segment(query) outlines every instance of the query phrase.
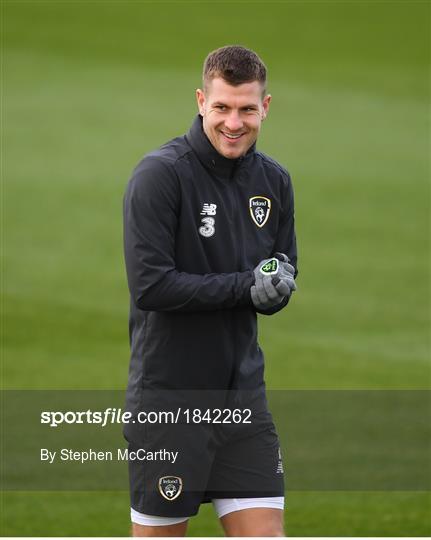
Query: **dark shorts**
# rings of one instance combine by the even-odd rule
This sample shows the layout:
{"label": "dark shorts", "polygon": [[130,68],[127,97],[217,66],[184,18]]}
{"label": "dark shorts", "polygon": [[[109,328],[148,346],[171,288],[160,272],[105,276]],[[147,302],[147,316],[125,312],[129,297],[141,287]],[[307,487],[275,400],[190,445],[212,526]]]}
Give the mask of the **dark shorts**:
{"label": "dark shorts", "polygon": [[[187,517],[197,514],[201,503],[209,502],[215,498],[284,497],[284,478],[279,441],[271,415],[266,409],[252,414],[250,424],[157,424],[146,424],[126,434],[129,444],[129,453],[144,449],[149,456],[158,458],[153,460],[129,460],[131,507],[139,512],[155,516],[172,517]],[[174,463],[171,452],[178,452]]]}

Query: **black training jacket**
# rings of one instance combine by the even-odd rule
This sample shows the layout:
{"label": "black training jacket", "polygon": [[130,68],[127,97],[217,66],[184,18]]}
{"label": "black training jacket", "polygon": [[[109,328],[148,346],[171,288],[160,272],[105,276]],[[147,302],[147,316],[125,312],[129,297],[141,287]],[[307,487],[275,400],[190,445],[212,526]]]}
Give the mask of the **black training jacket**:
{"label": "black training jacket", "polygon": [[[254,281],[253,270],[260,261],[278,252],[286,253],[297,269],[297,255],[294,225],[294,206],[292,185],[288,172],[275,161],[252,147],[244,157],[231,160],[219,155],[202,130],[202,117],[198,115],[188,133],[171,141],[144,157],[134,171],[124,198],[124,243],[127,274],[131,297],[130,324],[131,361],[129,374],[128,403],[132,408],[137,405],[143,387],[171,389],[264,389],[263,375],[264,363],[262,352],[257,342],[257,316],[250,297],[250,288]],[[266,312],[271,314],[283,308],[287,301]]]}

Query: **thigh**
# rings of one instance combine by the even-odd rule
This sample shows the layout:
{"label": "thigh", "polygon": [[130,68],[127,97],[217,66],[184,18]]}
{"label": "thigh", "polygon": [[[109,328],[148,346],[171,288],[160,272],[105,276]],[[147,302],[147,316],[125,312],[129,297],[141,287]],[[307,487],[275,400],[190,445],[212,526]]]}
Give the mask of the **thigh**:
{"label": "thigh", "polygon": [[134,523],[132,525],[132,537],[184,537],[186,533],[188,521],[176,524],[172,525],[150,526],[141,525]]}
{"label": "thigh", "polygon": [[221,522],[226,535],[230,537],[284,537],[283,516],[283,510],[272,508],[246,508],[248,509],[237,510],[229,513],[221,517]]}

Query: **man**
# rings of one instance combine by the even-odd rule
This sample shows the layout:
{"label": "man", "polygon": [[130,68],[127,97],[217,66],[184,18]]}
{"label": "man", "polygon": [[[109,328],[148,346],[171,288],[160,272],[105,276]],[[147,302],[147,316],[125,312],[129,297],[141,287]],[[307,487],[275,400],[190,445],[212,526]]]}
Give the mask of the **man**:
{"label": "man", "polygon": [[[255,145],[261,126],[268,113],[271,97],[266,92],[266,68],[255,52],[239,46],[226,46],[211,52],[204,62],[203,88],[196,91],[198,115],[188,133],[169,142],[145,157],[136,168],[127,188],[124,210],[125,256],[131,299],[130,331],[131,339],[131,359],[127,399],[129,409],[136,415],[144,408],[181,400],[176,391],[204,391],[209,403],[214,390],[228,412],[238,405],[242,416],[239,422],[216,424],[217,410],[207,410],[212,417],[191,427],[183,416],[180,425],[127,427],[125,431],[130,447],[166,448],[178,445],[179,461],[140,464],[129,463],[130,470],[133,535],[138,536],[184,536],[188,518],[196,514],[201,503],[213,501],[227,536],[283,536],[284,484],[279,442],[265,399],[263,354],[257,343],[257,313],[271,315],[285,307],[296,287],[297,262],[292,184],[288,172],[276,162],[256,149]],[[247,424],[244,404],[253,408],[251,422]]]}

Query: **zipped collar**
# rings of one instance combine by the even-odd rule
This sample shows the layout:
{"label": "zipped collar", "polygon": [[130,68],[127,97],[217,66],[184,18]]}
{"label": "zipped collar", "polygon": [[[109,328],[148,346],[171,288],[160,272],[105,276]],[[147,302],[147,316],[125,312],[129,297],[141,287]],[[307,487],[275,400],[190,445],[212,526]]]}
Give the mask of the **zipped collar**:
{"label": "zipped collar", "polygon": [[231,177],[238,167],[244,163],[250,162],[255,152],[255,143],[250,147],[245,156],[234,159],[229,159],[218,153],[209,140],[203,130],[202,121],[202,116],[198,113],[189,131],[185,137],[205,167],[217,175]]}

